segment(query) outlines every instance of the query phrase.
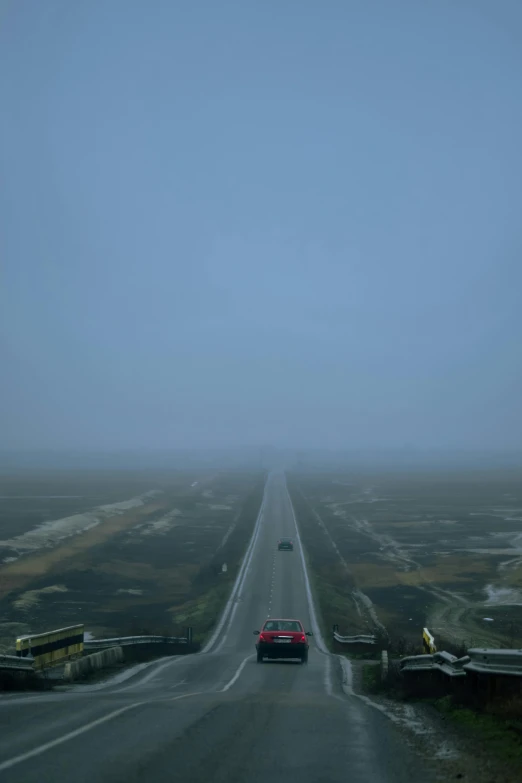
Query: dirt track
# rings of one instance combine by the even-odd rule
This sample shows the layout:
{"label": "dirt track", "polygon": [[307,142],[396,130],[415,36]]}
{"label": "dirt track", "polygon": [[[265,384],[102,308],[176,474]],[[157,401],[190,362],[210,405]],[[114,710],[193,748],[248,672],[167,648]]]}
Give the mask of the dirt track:
{"label": "dirt track", "polygon": [[[419,628],[426,623],[432,632],[458,645],[479,646],[522,643],[522,476],[493,473],[488,474],[439,476],[294,476],[290,487],[315,551],[311,556],[316,562],[316,573],[325,596],[326,613],[330,619],[357,631],[372,629],[381,633],[383,625],[389,633],[419,640]],[[314,525],[321,535],[313,534]]]}

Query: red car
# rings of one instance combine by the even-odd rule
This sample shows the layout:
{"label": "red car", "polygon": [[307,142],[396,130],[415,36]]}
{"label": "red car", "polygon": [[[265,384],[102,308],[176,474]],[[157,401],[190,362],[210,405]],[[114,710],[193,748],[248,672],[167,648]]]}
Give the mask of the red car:
{"label": "red car", "polygon": [[301,622],[294,619],[270,619],[266,621],[261,631],[253,631],[259,637],[256,644],[257,662],[262,663],[264,658],[299,658],[303,664],[307,662],[309,646],[307,637],[313,636],[311,632],[306,632]]}

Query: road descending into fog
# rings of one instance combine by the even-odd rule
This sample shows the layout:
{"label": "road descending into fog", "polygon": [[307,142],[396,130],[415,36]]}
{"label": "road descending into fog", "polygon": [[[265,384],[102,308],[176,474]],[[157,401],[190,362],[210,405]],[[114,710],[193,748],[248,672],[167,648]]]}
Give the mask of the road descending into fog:
{"label": "road descending into fog", "polygon": [[[159,661],[121,684],[28,696],[7,697],[0,701],[0,779],[25,783],[171,781],[236,783],[323,782],[378,783],[385,781],[431,780],[425,764],[409,750],[401,732],[386,717],[356,697],[344,694],[338,657],[327,654],[317,628],[299,538],[294,552],[277,552],[277,539],[282,536],[297,537],[296,523],[283,474],[272,474],[267,482],[263,504],[241,572],[224,615],[206,649],[200,654]],[[292,662],[255,662],[253,633],[269,615],[301,619],[308,630],[313,630],[308,666]]]}

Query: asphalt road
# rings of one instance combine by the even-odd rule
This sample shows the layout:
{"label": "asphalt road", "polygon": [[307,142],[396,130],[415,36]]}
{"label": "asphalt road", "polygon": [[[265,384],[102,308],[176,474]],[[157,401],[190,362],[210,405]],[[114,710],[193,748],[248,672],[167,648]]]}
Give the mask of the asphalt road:
{"label": "asphalt road", "polygon": [[99,689],[8,698],[0,702],[0,779],[25,783],[101,781],[216,781],[229,783],[271,781],[378,783],[386,781],[430,780],[424,763],[409,749],[401,732],[385,716],[342,690],[340,665],[337,657],[326,654],[318,632],[310,640],[309,664],[288,661],[256,663],[253,633],[269,615],[301,619],[308,630],[317,631],[302,554],[298,545],[293,553],[276,551],[278,536],[296,536],[296,526],[283,475],[275,474],[268,479],[264,502],[237,586],[218,631],[202,654],[161,661],[127,682]]}

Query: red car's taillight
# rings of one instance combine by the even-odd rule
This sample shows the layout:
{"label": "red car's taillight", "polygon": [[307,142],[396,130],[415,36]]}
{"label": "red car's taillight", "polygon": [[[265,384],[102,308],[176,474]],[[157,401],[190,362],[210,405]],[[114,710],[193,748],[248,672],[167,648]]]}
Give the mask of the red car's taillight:
{"label": "red car's taillight", "polygon": [[266,637],[261,633],[259,636],[259,641],[267,641]]}
{"label": "red car's taillight", "polygon": [[295,643],[301,643],[306,642],[306,635],[302,634],[299,636],[294,636],[292,640]]}

